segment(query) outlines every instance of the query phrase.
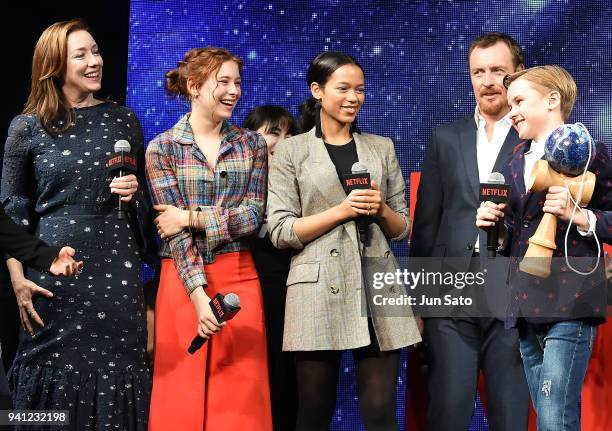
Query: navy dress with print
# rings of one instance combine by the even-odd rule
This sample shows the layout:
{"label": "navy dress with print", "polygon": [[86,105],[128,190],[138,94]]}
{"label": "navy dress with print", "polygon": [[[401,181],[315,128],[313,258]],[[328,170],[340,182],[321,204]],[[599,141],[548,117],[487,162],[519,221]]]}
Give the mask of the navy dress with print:
{"label": "navy dress with print", "polygon": [[[146,318],[140,271],[141,256],[138,231],[129,224],[135,217],[117,221],[116,209],[117,195],[110,194],[110,178],[106,164],[117,140],[126,138],[139,159],[143,160],[143,141],[140,126],[133,112],[113,103],[105,102],[94,106],[75,110],[75,124],[55,137],[44,131],[37,115],[19,115],[12,121],[5,149],[1,196],[6,212],[17,222],[26,226],[47,243],[60,246],[69,245],[76,249],[78,258],[84,261],[83,273],[75,278],[63,278],[28,270],[28,279],[54,293],[52,298],[35,295],[33,304],[46,325],[36,329],[34,338],[22,330],[17,355],[8,376],[17,409],[69,410],[69,430],[146,430],[150,389],[150,377],[146,364]],[[131,208],[147,204],[146,190],[141,189],[130,204]],[[140,188],[147,183],[139,178]]]}

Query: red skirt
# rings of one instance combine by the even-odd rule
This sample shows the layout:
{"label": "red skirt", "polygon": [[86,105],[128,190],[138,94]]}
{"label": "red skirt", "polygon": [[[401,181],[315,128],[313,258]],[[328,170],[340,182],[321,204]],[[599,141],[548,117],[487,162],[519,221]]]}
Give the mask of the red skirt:
{"label": "red skirt", "polygon": [[153,386],[149,422],[149,431],[179,430],[184,431],[209,431],[242,429],[252,431],[271,431],[272,427],[267,360],[265,325],[261,289],[252,257],[249,251],[242,251],[217,255],[214,263],[204,267],[209,285],[205,290],[211,299],[216,293],[236,293],[240,298],[242,310],[219,332],[209,339],[200,350],[191,356],[186,350],[197,333],[197,319],[195,309],[187,294],[172,259],[163,259],[155,316],[155,342]]}

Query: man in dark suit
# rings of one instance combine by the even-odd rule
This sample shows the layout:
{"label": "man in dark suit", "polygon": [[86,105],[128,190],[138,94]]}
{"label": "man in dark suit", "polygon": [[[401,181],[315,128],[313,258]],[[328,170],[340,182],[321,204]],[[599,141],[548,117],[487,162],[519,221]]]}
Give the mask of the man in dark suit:
{"label": "man in dark suit", "polygon": [[[73,258],[75,250],[70,247],[51,247],[28,233],[10,219],[0,205],[0,252],[5,253],[40,271],[48,271],[55,275],[72,275],[82,268],[82,262],[76,263]],[[12,401],[3,365],[1,359],[1,345],[0,347],[0,410],[6,410],[12,408]],[[34,308],[26,308],[25,312],[32,314]]]}
{"label": "man in dark suit", "polygon": [[[414,219],[410,256],[417,258],[440,258],[457,271],[480,272],[486,253],[485,235],[475,227],[474,214],[479,205],[479,183],[486,182],[491,172],[500,172],[519,140],[508,116],[509,110],[503,79],[505,75],[523,69],[524,58],[520,46],[510,37],[501,33],[489,33],[477,38],[469,47],[468,60],[471,80],[477,104],[475,114],[435,129],[423,165]],[[429,431],[467,430],[470,425],[475,403],[476,389],[480,368],[485,376],[489,426],[491,430],[519,431],[528,429],[529,395],[519,352],[517,331],[505,329],[499,314],[463,315],[461,310],[451,309],[444,316],[424,319],[424,340],[429,368],[429,401],[427,427]]]}

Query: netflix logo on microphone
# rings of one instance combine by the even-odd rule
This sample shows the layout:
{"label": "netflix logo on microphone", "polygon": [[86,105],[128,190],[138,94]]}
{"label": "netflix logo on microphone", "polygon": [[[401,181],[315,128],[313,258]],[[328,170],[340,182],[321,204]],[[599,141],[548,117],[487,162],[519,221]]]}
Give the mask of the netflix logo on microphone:
{"label": "netflix logo on microphone", "polygon": [[135,157],[129,153],[125,153],[121,152],[121,153],[113,155],[108,161],[107,167],[111,170],[124,169],[133,172],[137,171],[137,162]]}
{"label": "netflix logo on microphone", "polygon": [[503,203],[507,202],[510,186],[505,184],[481,183],[480,186],[480,201],[490,201],[496,203]]}
{"label": "netflix logo on microphone", "polygon": [[360,189],[370,189],[370,175],[367,171],[363,173],[356,173],[344,175],[344,183],[345,189],[349,190]]}

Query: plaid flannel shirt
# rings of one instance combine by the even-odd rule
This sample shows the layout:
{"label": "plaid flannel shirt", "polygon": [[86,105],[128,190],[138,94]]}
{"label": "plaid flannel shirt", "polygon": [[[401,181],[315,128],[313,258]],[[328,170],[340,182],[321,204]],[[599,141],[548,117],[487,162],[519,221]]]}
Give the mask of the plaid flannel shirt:
{"label": "plaid flannel shirt", "polygon": [[200,210],[205,220],[205,230],[191,233],[187,230],[162,241],[160,256],[173,258],[188,294],[199,286],[206,287],[207,283],[203,265],[212,263],[217,254],[237,251],[248,248],[242,238],[256,231],[263,218],[267,180],[267,149],[265,141],[259,134],[224,122],[221,131],[223,137],[214,171],[210,168],[203,153],[196,143],[187,113],[173,128],[155,137],[148,145],[146,153],[146,169],[147,179],[154,203],[172,205],[182,209]]}

